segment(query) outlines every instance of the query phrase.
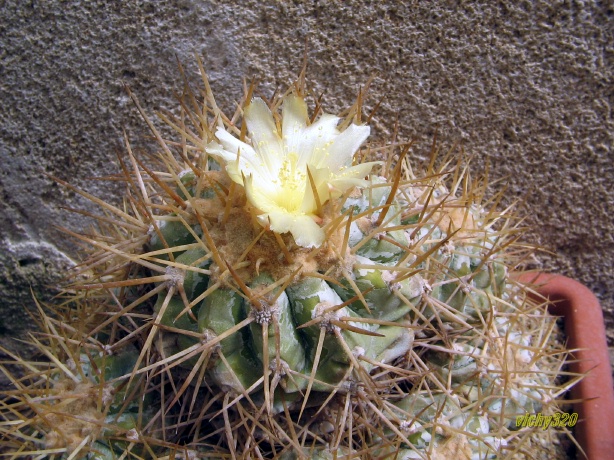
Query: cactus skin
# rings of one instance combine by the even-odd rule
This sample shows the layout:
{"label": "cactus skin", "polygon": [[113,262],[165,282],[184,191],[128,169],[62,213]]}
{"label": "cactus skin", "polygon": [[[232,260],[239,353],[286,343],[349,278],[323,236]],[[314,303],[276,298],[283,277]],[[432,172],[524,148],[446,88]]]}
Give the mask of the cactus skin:
{"label": "cactus skin", "polygon": [[[121,406],[122,413],[134,412],[137,421],[93,442],[100,459],[106,460],[122,449],[159,458],[251,458],[314,459],[343,458],[441,458],[455,453],[461,458],[485,458],[522,452],[523,440],[532,433],[513,424],[518,413],[556,410],[554,377],[564,359],[564,351],[547,340],[552,329],[543,307],[530,302],[525,288],[514,282],[509,273],[526,254],[524,246],[514,247],[517,231],[513,216],[491,210],[484,198],[486,183],[470,180],[460,159],[455,165],[446,157],[436,169],[434,158],[425,174],[415,175],[403,153],[397,158],[391,146],[383,166],[358,186],[319,204],[317,220],[326,237],[321,247],[301,247],[290,233],[277,234],[265,227],[246,190],[237,183],[225,164],[216,164],[207,150],[220,123],[243,141],[246,135],[222,115],[209,92],[202,108],[186,114],[194,128],[187,129],[183,120],[166,120],[183,137],[175,158],[172,144],[162,141],[163,153],[156,172],[142,165],[129,172],[122,159],[130,199],[124,208],[103,205],[109,217],[100,218],[101,234],[80,237],[97,249],[76,273],[87,278],[70,287],[101,300],[87,310],[94,324],[84,320],[77,328],[107,348],[138,347],[119,385],[143,385],[146,403],[131,395]],[[359,120],[359,103],[339,125]],[[297,83],[293,100],[305,93]],[[273,108],[283,105],[282,98],[269,102]],[[118,405],[112,403],[107,415],[113,415]]]}

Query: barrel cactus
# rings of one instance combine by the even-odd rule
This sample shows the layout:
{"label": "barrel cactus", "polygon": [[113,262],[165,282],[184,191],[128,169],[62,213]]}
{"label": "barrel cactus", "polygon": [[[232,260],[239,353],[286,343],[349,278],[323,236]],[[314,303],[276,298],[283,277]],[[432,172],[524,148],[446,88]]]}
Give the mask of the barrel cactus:
{"label": "barrel cactus", "polygon": [[203,458],[442,458],[453,451],[460,458],[489,458],[524,453],[534,430],[515,426],[516,417],[528,413],[557,411],[556,398],[566,390],[555,383],[566,352],[549,338],[554,326],[544,310],[510,274],[531,251],[516,241],[520,230],[511,211],[497,212],[498,197],[486,199],[487,181],[472,179],[462,159],[439,155],[435,147],[425,172],[416,173],[408,158],[411,145],[375,147],[364,144],[371,130],[361,119],[363,93],[343,118],[321,112],[319,104],[310,115],[303,81],[268,101],[254,96],[250,87],[238,112],[229,118],[220,111],[205,78],[205,101],[200,105],[191,91],[186,92],[179,116],[160,116],[178,134],[179,140],[165,140],[150,119],[145,117],[161,149],[157,156],[139,161],[128,144],[127,160],[119,158],[128,190],[124,207],[117,207],[79,191],[105,208],[96,235],[74,235],[94,247],[88,259],[77,268],[73,288],[95,298],[86,332],[112,349],[128,345],[137,351],[131,367],[121,378],[127,388],[139,381],[158,409],[148,412],[139,398],[127,397],[124,406],[138,405],[139,438],[160,440],[156,455]]}

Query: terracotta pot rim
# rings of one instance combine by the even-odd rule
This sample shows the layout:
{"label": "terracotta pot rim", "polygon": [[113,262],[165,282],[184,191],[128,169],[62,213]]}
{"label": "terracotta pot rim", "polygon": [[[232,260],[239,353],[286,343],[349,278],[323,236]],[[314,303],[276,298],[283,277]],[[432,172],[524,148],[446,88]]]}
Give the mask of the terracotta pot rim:
{"label": "terracotta pot rim", "polygon": [[614,387],[605,331],[602,308],[597,298],[586,286],[570,278],[561,275],[536,272],[525,272],[516,277],[520,282],[534,288],[538,294],[550,300],[549,311],[553,314],[564,318],[564,328],[568,342],[568,348],[576,350],[573,354],[574,362],[569,363],[572,371],[586,376],[571,389],[571,398],[578,401],[573,404],[573,410],[579,414],[578,422],[574,429],[574,435],[589,460],[611,458],[614,453]]}

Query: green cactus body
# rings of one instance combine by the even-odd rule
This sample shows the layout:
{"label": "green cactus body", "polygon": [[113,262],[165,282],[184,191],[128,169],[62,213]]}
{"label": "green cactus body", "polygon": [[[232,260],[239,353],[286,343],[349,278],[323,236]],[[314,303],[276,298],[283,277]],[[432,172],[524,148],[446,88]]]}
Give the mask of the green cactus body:
{"label": "green cactus body", "polygon": [[[248,329],[242,329],[224,339],[220,343],[220,352],[224,355],[226,363],[222,360],[217,360],[210,372],[214,381],[224,388],[233,389],[237,394],[252,386],[262,373],[262,367],[255,353],[254,347]],[[211,332],[213,337],[217,337],[234,327],[246,318],[246,310],[241,295],[229,289],[220,289],[211,293],[203,302],[199,312],[199,329],[204,332]]]}
{"label": "green cactus body", "polygon": [[[297,330],[296,320],[291,310],[290,300],[286,292],[277,289],[266,296],[275,298],[273,303],[268,298],[252,301],[251,312],[255,319],[250,325],[251,334],[254,342],[256,352],[264,362],[265,353],[269,356],[265,359],[269,364],[269,368],[279,367],[275,372],[286,374],[285,368],[294,373],[304,372],[306,367],[305,354],[301,339]],[[260,286],[265,287],[274,281],[267,275],[260,275],[250,283],[250,288],[257,291]],[[290,376],[284,380],[284,389],[288,392],[298,391],[300,383]],[[265,337],[267,341],[267,350],[263,349]]]}
{"label": "green cactus body", "polygon": [[[163,304],[167,304],[161,323],[176,330],[198,331],[210,340],[226,332],[248,318],[252,318],[251,323],[220,341],[217,351],[213,347],[209,375],[220,386],[241,394],[263,376],[263,365],[265,361],[282,373],[281,384],[287,394],[305,390],[310,383],[314,391],[330,391],[350,376],[353,363],[346,350],[351,350],[356,358],[363,355],[371,361],[387,363],[407,353],[413,341],[413,333],[408,327],[407,313],[415,306],[406,302],[407,297],[418,304],[422,293],[422,283],[414,276],[393,283],[394,264],[405,254],[400,248],[408,245],[403,231],[394,230],[388,234],[398,245],[392,244],[382,239],[361,246],[355,259],[362,266],[379,267],[353,269],[351,282],[345,279],[332,285],[320,278],[303,276],[288,285],[283,293],[278,287],[262,298],[251,301],[236,288],[222,287],[213,290],[188,312],[182,298],[176,292],[169,301],[165,290],[159,293],[155,309],[158,314]],[[175,266],[185,266],[183,286],[187,299],[192,301],[218,282],[191,268],[211,269],[211,260],[206,258],[206,250],[199,248],[176,252],[168,249],[175,254]],[[204,232],[178,225],[176,221],[165,221],[154,234],[148,248],[160,252],[162,241],[189,247],[197,242],[194,236]],[[363,190],[359,212],[367,211],[371,202],[383,203],[387,198],[386,187]],[[173,332],[174,344],[165,354],[177,353],[199,342],[194,336]],[[261,274],[245,281],[253,294],[275,282],[271,275]],[[334,308],[357,296],[351,283],[364,295],[364,301],[357,300],[339,309]],[[332,323],[343,320],[351,326],[351,330],[340,328]],[[263,327],[269,344],[266,358],[263,346]],[[378,325],[369,318],[399,325]],[[373,367],[368,361],[361,364],[368,373]],[[184,362],[186,366],[194,365],[197,357]],[[317,319],[316,323],[303,328],[299,327]],[[400,225],[399,217],[388,225]],[[383,270],[382,265],[390,266],[391,271]],[[323,343],[318,350],[321,333]],[[350,321],[355,316],[360,322]]]}

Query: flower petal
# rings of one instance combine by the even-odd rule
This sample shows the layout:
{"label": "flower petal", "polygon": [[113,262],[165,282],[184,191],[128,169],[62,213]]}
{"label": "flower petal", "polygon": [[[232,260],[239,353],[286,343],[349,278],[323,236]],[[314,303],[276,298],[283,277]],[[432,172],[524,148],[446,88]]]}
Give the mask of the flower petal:
{"label": "flower petal", "polygon": [[340,118],[329,114],[323,114],[316,122],[306,128],[301,137],[297,146],[297,151],[299,154],[299,159],[298,163],[299,167],[303,168],[308,164],[318,168],[325,167],[328,156],[328,148],[339,134],[337,127]]}
{"label": "flower petal", "polygon": [[255,183],[254,176],[250,175],[251,176],[245,176],[245,180],[244,187],[248,201],[261,212],[267,213],[268,212],[279,212],[283,210],[274,200],[275,195],[274,195],[269,188],[265,188],[259,181]]}
{"label": "flower petal", "polygon": [[297,153],[299,167],[304,169],[306,164],[321,165],[323,155],[326,151],[327,147],[339,133],[336,127],[339,120],[335,115],[323,114],[314,124],[307,126],[308,119],[307,105],[301,97],[294,95],[289,95],[284,98],[282,120],[282,134],[287,154]]}
{"label": "flower petal", "polygon": [[287,150],[285,153],[299,152],[299,143],[304,134],[304,132],[307,127],[308,117],[307,106],[302,98],[294,95],[287,95],[283,102],[282,113],[282,138]]}
{"label": "flower petal", "polygon": [[363,163],[343,169],[342,172],[336,175],[329,180],[330,186],[334,188],[336,192],[332,194],[333,198],[338,196],[350,188],[355,186],[364,187],[368,185],[368,180],[363,179],[369,175],[373,167],[383,163],[379,161],[373,162]]}
{"label": "flower petal", "polygon": [[296,244],[302,247],[310,248],[311,247],[319,247],[324,241],[325,235],[323,230],[314,220],[312,216],[304,214],[291,214],[279,212],[264,214],[258,217],[261,223],[265,225],[269,224],[271,230],[277,233],[285,233],[290,232],[294,238]]}
{"label": "flower petal", "polygon": [[256,177],[263,178],[265,182],[269,182],[275,178],[263,165],[257,154],[251,146],[237,139],[229,133],[219,128],[216,135],[220,142],[211,141],[206,148],[207,152],[217,158],[222,160],[226,165],[226,169],[231,179],[237,183],[243,185],[243,175],[255,175]]}
{"label": "flower petal", "polygon": [[370,127],[351,124],[340,135],[336,137],[334,141],[328,150],[330,155],[327,160],[327,166],[332,170],[337,170],[343,166],[349,166],[354,155],[369,135],[370,131]]}
{"label": "flower petal", "polygon": [[272,175],[276,175],[283,161],[284,153],[281,140],[278,134],[273,116],[269,108],[263,100],[255,97],[245,109],[244,113],[244,117],[254,149],[258,152],[259,159]]}
{"label": "flower petal", "polygon": [[[324,204],[329,198],[329,186],[328,182],[331,176],[330,171],[326,168],[316,168],[308,166],[310,174],[311,173],[320,204]],[[302,203],[300,209],[303,213],[313,214],[317,213],[318,209],[317,202],[315,198],[314,189],[308,177],[305,186],[305,191]]]}
{"label": "flower petal", "polygon": [[240,151],[242,157],[256,163],[258,156],[256,152],[249,144],[241,141],[228,132],[221,128],[218,128],[216,132],[216,136],[219,141],[219,144],[213,141],[207,146],[207,150],[216,147],[223,150],[218,153],[222,156],[234,155],[235,158]]}

